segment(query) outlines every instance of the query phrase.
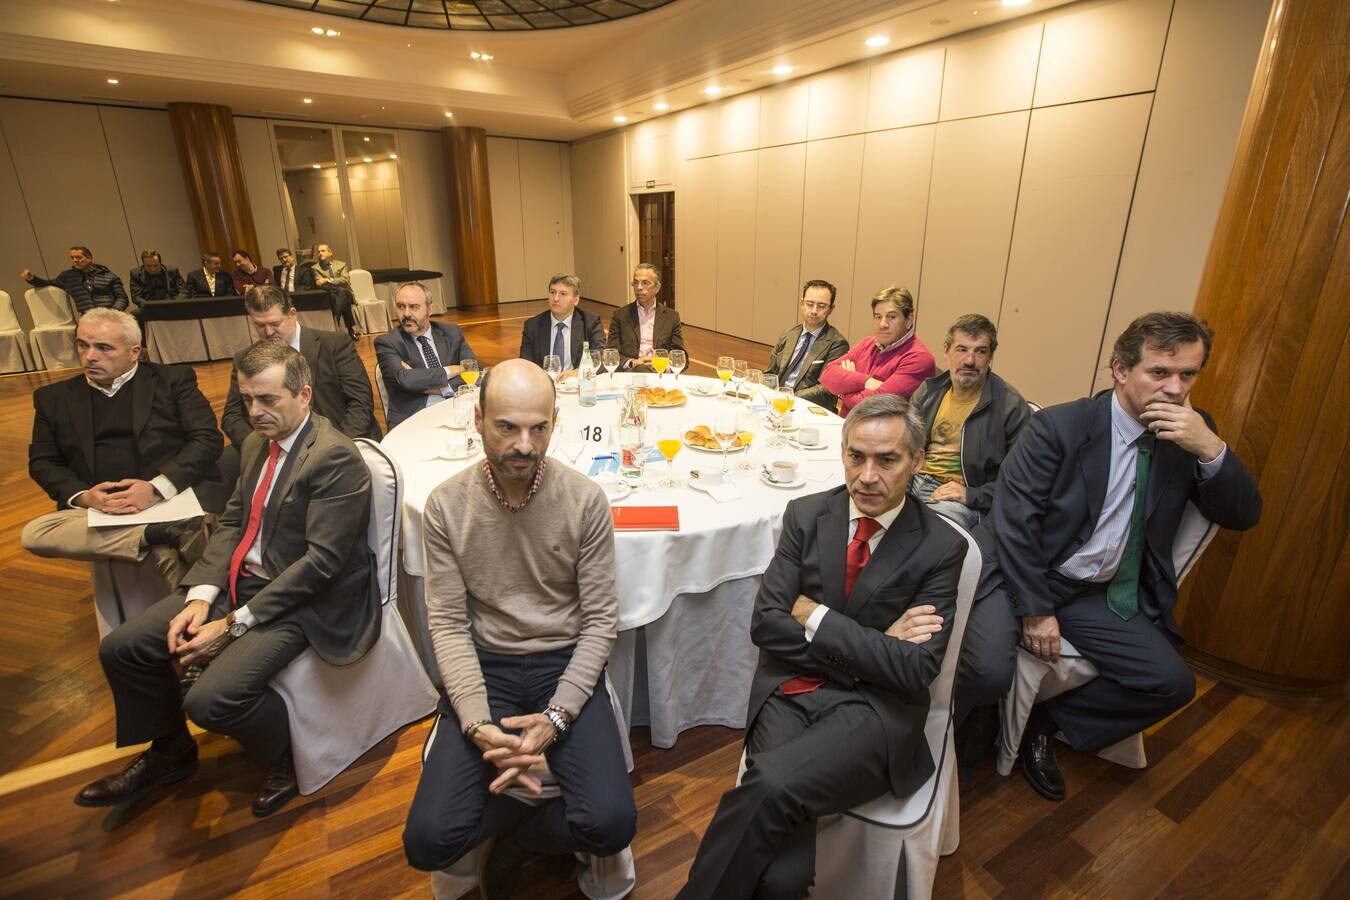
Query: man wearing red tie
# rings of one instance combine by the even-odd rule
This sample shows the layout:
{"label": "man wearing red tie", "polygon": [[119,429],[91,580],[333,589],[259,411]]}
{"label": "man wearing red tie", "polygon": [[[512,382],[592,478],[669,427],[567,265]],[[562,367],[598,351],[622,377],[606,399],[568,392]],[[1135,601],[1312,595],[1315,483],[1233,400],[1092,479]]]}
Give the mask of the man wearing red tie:
{"label": "man wearing red tie", "polygon": [[739,785],[725,793],[700,847],[680,898],[806,897],[814,878],[816,820],[822,816],[842,812],[890,792],[909,795],[935,771],[924,737],[930,683],[939,675],[966,545],[959,533],[923,504],[904,499],[912,475],[922,464],[926,435],[923,421],[905,398],[881,394],[863,400],[849,413],[843,428],[844,487],[794,500],[785,511],[782,534],[756,600],[750,635],[762,653],[752,685],[747,718],[747,770]]}
{"label": "man wearing red tie", "polygon": [[[204,555],[172,594],[110,634],[100,646],[100,657],[115,700],[118,745],[152,742],[126,769],[88,784],[74,799],[81,806],[110,806],[129,801],[154,786],[184,780],[196,771],[198,750],[187,729],[183,712],[201,727],[235,738],[268,772],[253,805],[254,816],[270,815],[298,793],[291,757],[287,711],[281,696],[270,687],[271,679],[308,646],[331,665],[347,665],[361,658],[379,636],[379,599],[372,583],[368,544],[369,474],[355,446],[328,420],[310,412],[311,378],[304,356],[284,343],[261,341],[237,359],[239,391],[255,432],[242,443],[242,476]],[[204,667],[194,682],[179,681],[184,671]]]}

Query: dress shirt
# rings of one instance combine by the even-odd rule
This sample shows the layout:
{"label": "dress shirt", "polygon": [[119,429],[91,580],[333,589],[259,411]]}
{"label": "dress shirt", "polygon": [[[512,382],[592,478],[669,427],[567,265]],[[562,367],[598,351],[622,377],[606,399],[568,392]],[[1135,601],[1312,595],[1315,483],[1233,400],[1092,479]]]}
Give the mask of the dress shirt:
{"label": "dress shirt", "polygon": [[[1137,439],[1145,432],[1145,427],[1124,410],[1114,391],[1111,398],[1111,420],[1112,426],[1109,473],[1104,502],[1092,535],[1077,551],[1055,569],[1062,575],[1075,580],[1100,583],[1111,581],[1119,567],[1127,540],[1133,511],[1137,452]],[[1226,445],[1213,460],[1198,463],[1200,481],[1205,480],[1217,473],[1221,467],[1227,450]]]}
{"label": "dress shirt", "polygon": [[216,288],[216,279],[219,275],[219,273],[213,274],[203,268],[203,273],[207,283],[208,288],[212,296],[214,296]]}
{"label": "dress shirt", "polygon": [[[813,343],[818,340],[825,326],[824,322],[822,325],[813,331],[804,331],[799,340],[794,346],[793,351],[788,357],[789,364],[796,358],[797,354],[803,352],[802,348],[803,342],[809,339]],[[805,355],[795,371],[783,372],[784,386],[790,388],[794,387],[801,374],[800,370],[805,361]]]}
{"label": "dress shirt", "polygon": [[[88,385],[110,399],[114,397],[137,373],[140,364],[135,363],[129,371],[114,379],[111,385],[107,388],[100,386],[86,376],[86,381]],[[165,475],[159,474],[150,480],[151,484],[164,500],[170,499],[178,493],[177,489]],[[87,491],[79,491],[67,501],[69,506],[74,507],[76,499]]]}
{"label": "dress shirt", "polygon": [[[884,513],[871,517],[881,526],[868,541],[869,554],[873,554],[885,534],[903,509],[905,500],[902,496],[901,503]],[[824,617],[831,610],[822,603],[810,614],[805,625],[805,639],[810,642]],[[866,517],[850,498],[849,505],[850,522],[849,537],[850,544],[856,533],[860,519]]]}
{"label": "dress shirt", "polygon": [[558,326],[562,324],[563,353],[560,359],[563,372],[573,368],[572,362],[571,341],[570,337],[572,317],[570,313],[565,321],[560,321],[550,315],[549,355],[551,355],[558,331]]}
{"label": "dress shirt", "polygon": [[[304,429],[310,418],[307,414],[302,423],[285,438],[277,442],[280,448],[274,477],[263,500],[264,510],[278,484],[281,471],[295,442]],[[270,580],[276,573],[265,573],[261,556],[261,541],[263,530],[260,526],[258,533],[243,559],[241,569],[252,575]],[[185,604],[194,600],[203,600],[209,605],[214,603],[222,589],[214,585],[194,585],[189,588],[185,598]],[[245,604],[236,608],[235,619],[249,628],[255,627],[257,621]],[[251,496],[249,500],[250,505],[254,502]]]}
{"label": "dress shirt", "polygon": [[654,328],[657,304],[653,302],[650,310],[644,310],[641,304],[637,304],[637,310],[640,332],[639,356],[647,355],[653,352]]}
{"label": "dress shirt", "polygon": [[285,290],[289,292],[294,292],[295,276],[295,266],[283,266],[281,272],[281,281],[280,286]]}
{"label": "dress shirt", "polygon": [[301,325],[297,322],[294,333],[291,339],[288,343],[291,348],[297,351],[300,351],[300,341]]}

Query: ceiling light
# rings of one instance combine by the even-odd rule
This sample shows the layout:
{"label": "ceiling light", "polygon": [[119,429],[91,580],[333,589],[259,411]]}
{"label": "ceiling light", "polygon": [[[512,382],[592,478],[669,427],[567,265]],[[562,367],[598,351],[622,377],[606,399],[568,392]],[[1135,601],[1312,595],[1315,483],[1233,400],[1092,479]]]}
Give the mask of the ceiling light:
{"label": "ceiling light", "polygon": [[117,85],[121,82],[116,78],[108,78],[106,80],[109,85]]}
{"label": "ceiling light", "polygon": [[362,141],[368,142],[371,140],[369,136],[364,136]]}
{"label": "ceiling light", "polygon": [[1032,1],[1030,0],[1002,0],[1002,5],[1005,7],[1016,7],[1026,5]]}
{"label": "ceiling light", "polygon": [[371,157],[363,157],[363,162],[366,163],[371,163],[373,162],[373,158]]}
{"label": "ceiling light", "polygon": [[772,74],[781,76],[790,74],[793,70],[793,67],[789,65],[777,65],[772,68]]}
{"label": "ceiling light", "polygon": [[865,45],[872,48],[884,47],[890,43],[890,37],[883,35],[876,35],[865,40]]}
{"label": "ceiling light", "polygon": [[446,118],[453,118],[453,112],[446,111],[444,114]]}
{"label": "ceiling light", "polygon": [[328,37],[333,37],[340,36],[341,32],[333,29],[328,29],[323,33]]}
{"label": "ceiling light", "polygon": [[723,87],[716,85],[712,85],[703,89],[703,93],[710,96],[717,96],[723,93]]}
{"label": "ceiling light", "polygon": [[313,34],[318,35],[324,35],[324,28],[319,26],[315,26],[310,29]]}
{"label": "ceiling light", "polygon": [[394,160],[398,158],[396,153],[395,153],[390,152],[388,156],[389,159]]}
{"label": "ceiling light", "polygon": [[321,165],[316,163],[311,165],[313,169],[320,169]]}
{"label": "ceiling light", "polygon": [[311,104],[314,102],[312,98],[302,98],[302,102],[305,104]]}
{"label": "ceiling light", "polygon": [[481,58],[481,54],[477,51],[472,51],[470,54],[471,59],[475,59],[476,60]]}
{"label": "ceiling light", "polygon": [[627,122],[628,118],[623,115],[615,115],[612,119],[613,122],[617,124],[622,124]]}
{"label": "ceiling light", "polygon": [[663,102],[657,102],[653,104],[653,109],[656,111],[667,111],[670,107],[668,103],[661,101]]}

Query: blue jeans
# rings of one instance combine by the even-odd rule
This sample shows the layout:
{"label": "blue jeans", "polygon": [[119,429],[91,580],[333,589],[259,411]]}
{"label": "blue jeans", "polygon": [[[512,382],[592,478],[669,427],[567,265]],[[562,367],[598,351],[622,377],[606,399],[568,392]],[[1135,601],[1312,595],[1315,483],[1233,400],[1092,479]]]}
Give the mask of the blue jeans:
{"label": "blue jeans", "polygon": [[947,500],[931,501],[931,495],[943,482],[933,476],[923,473],[916,473],[912,478],[909,490],[910,495],[929,506],[932,510],[946,516],[965,528],[970,529],[979,523],[981,517],[979,512],[958,502]]}

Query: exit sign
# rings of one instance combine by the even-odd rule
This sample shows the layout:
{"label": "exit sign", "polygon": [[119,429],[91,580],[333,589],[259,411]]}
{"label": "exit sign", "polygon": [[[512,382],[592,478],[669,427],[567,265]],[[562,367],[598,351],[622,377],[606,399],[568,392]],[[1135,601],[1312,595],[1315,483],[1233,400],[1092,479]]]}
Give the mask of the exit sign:
{"label": "exit sign", "polygon": [[646,180],[645,187],[649,189],[654,188],[656,184],[655,180]]}

